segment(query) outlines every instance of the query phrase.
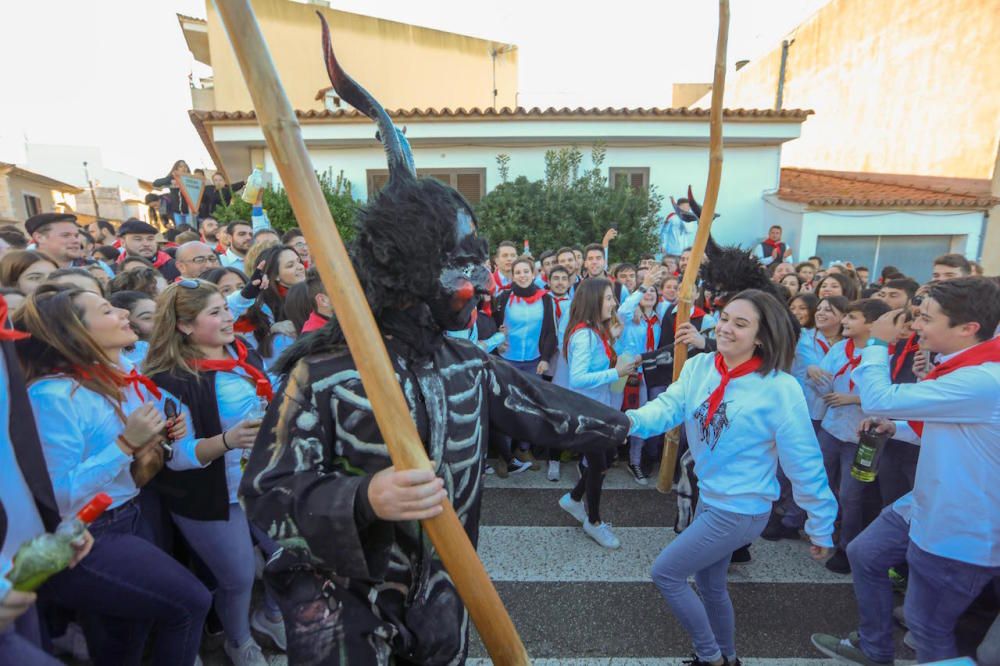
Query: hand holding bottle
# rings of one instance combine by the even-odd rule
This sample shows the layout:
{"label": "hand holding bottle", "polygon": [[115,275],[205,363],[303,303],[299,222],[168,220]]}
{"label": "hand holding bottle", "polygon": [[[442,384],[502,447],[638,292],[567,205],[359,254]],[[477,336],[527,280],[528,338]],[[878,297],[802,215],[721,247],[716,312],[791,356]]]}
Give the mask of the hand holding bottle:
{"label": "hand holding bottle", "polygon": [[260,418],[249,418],[239,422],[236,426],[224,432],[225,444],[231,449],[248,449],[252,448],[262,422]]}
{"label": "hand holding bottle", "polygon": [[125,451],[123,444],[119,439],[119,446],[126,453],[131,455],[142,449],[154,439],[159,439],[166,424],[164,417],[153,403],[146,403],[127,416],[125,430],[122,434],[126,446],[131,450]]}

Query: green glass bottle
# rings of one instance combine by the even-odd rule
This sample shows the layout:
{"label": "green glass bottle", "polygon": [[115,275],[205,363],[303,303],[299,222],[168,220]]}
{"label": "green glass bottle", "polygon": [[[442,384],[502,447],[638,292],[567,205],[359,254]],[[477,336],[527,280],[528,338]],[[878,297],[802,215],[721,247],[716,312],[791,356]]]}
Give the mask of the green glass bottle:
{"label": "green glass bottle", "polygon": [[74,557],[73,543],[82,537],[88,525],[98,518],[113,502],[106,493],[101,493],[96,496],[72,518],[62,521],[53,533],[44,533],[22,544],[13,558],[13,566],[7,577],[12,583],[15,590],[26,592],[34,591],[52,576],[66,568]]}
{"label": "green glass bottle", "polygon": [[877,475],[880,459],[885,445],[889,438],[887,434],[876,432],[874,425],[860,433],[858,449],[851,470],[851,476],[864,483],[870,483],[874,481]]}

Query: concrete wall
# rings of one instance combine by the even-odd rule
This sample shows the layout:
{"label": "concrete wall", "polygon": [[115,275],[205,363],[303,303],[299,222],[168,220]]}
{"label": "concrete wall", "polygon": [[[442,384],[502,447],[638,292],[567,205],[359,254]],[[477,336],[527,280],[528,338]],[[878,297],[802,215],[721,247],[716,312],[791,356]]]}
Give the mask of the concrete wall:
{"label": "concrete wall", "polygon": [[[713,228],[716,238],[726,243],[738,243],[749,246],[764,237],[772,220],[765,209],[762,194],[777,187],[780,153],[780,145],[762,146],[727,146],[718,209],[722,216],[715,221]],[[605,177],[610,167],[649,167],[651,182],[664,197],[663,216],[669,211],[668,195],[684,196],[689,183],[693,185],[697,197],[702,197],[707,178],[708,148],[697,146],[667,146],[641,147],[607,146],[607,153],[602,167]],[[510,156],[510,180],[522,175],[531,180],[544,178],[544,154],[547,146],[498,145],[454,146],[435,148],[414,148],[415,163],[421,168],[485,168],[487,193],[500,183],[495,157],[502,152]],[[385,170],[385,154],[378,148],[337,148],[316,147],[309,149],[317,171],[332,169],[334,174],[342,170],[352,184],[355,198],[367,198],[367,169]],[[578,144],[584,155],[581,169],[592,168],[589,144]],[[266,152],[264,168],[278,176],[271,156]],[[799,242],[794,228],[786,238],[794,244]]]}
{"label": "concrete wall", "polygon": [[61,202],[66,199],[61,193],[55,192],[44,185],[22,177],[8,174],[0,177],[4,181],[7,194],[6,201],[9,207],[6,211],[0,211],[0,217],[7,217],[23,222],[28,216],[23,195],[28,194],[39,198],[41,205],[41,212],[56,212],[56,202]]}
{"label": "concrete wall", "polygon": [[[252,0],[253,7],[293,108],[323,110],[323,101],[315,99],[317,91],[330,85],[322,55],[320,23],[315,13],[318,9],[324,13],[331,27],[333,45],[344,68],[388,108],[433,107],[488,107],[493,105],[493,61],[489,50],[504,45],[485,40],[284,0]],[[251,110],[252,103],[214,3],[207,0],[206,10],[214,85],[215,109],[229,111]],[[518,52],[514,51],[496,57],[497,107],[516,106]]]}
{"label": "concrete wall", "polygon": [[[992,178],[1000,134],[1000,86],[997,82],[997,68],[1000,58],[1000,6],[996,0],[833,0],[788,37],[795,40],[789,47],[782,108],[811,108],[817,112],[804,127],[801,138],[784,146],[783,165],[828,169],[981,178]],[[773,108],[778,80],[781,42],[769,53],[726,78],[725,104],[730,107]],[[707,106],[710,100],[705,96],[696,105]]]}

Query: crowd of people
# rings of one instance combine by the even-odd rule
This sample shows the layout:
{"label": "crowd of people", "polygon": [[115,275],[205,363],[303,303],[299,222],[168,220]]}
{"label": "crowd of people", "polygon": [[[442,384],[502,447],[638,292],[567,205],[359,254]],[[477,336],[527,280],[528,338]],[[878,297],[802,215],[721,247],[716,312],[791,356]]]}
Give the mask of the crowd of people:
{"label": "crowd of people", "polygon": [[[690,257],[690,246],[633,257],[615,257],[615,229],[598,242],[521,256],[511,240],[496,244],[488,267],[492,285],[468,320],[443,335],[470,342],[532,386],[541,380],[617,411],[630,427],[617,446],[572,453],[551,437],[532,438],[532,430],[488,433],[495,458],[482,471],[503,478],[538,471],[555,483],[568,473],[578,482],[558,503],[601,548],[619,548],[622,540],[600,516],[601,488],[608,468],[619,463],[640,486],[656,472],[667,432],[679,426],[683,453],[674,480],[694,486],[695,502],[677,522],[678,535],[651,565],[653,581],[694,642],[697,664],[738,664],[726,573],[732,558],[747,560],[753,540],[809,539],[812,555],[834,573],[854,576],[860,631],[847,637],[814,635],[814,644],[828,655],[864,664],[893,662],[893,587],[909,585],[900,619],[910,629],[920,662],[956,656],[955,627],[962,614],[1000,575],[1000,453],[1000,353],[997,348],[1000,286],[960,254],[935,259],[930,281],[923,283],[887,266],[875,280],[865,267],[813,257],[795,264],[777,226],[748,255],[767,276],[767,287],[721,293],[703,281],[686,324],[677,326],[680,282]],[[288,641],[279,594],[267,584],[255,595],[262,563],[281,550],[271,526],[249,519],[238,493],[251,448],[267,448],[263,411],[289,379],[282,354],[336,319],[301,230],[274,231],[258,199],[250,220],[220,225],[211,212],[241,188],[216,175],[201,210],[192,212],[172,184],[188,167],[180,160],[158,185],[170,190],[158,200],[154,220],[80,225],[72,214],[46,213],[0,231],[0,332],[4,354],[0,464],[5,522],[1,565],[5,572],[19,544],[80,510],[96,493],[107,493],[113,502],[80,543],[73,567],[53,577],[35,597],[0,584],[0,662],[59,663],[39,649],[67,651],[98,664],[138,664],[149,641],[151,664],[196,664],[203,641],[221,643],[234,665],[267,663],[255,636],[284,651]],[[860,436],[869,429],[889,434],[874,484],[852,476]],[[413,488],[428,488],[417,511],[391,514],[419,518],[444,496],[441,482],[414,476]],[[388,510],[361,502],[357,521],[368,528]],[[674,382],[672,349],[685,344],[692,356]],[[995,630],[983,654],[999,652]],[[673,243],[691,230],[673,229]],[[694,575],[700,598],[686,582]]]}

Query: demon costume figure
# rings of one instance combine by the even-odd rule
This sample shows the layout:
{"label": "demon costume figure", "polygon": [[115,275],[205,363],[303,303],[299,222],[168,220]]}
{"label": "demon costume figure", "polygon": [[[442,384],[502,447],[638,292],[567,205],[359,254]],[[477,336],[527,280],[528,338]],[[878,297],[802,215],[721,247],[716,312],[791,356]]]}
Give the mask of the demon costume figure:
{"label": "demon costume figure", "polygon": [[[250,518],[283,546],[267,565],[264,574],[282,606],[288,632],[288,656],[291,664],[456,664],[464,662],[468,647],[469,616],[420,522],[387,522],[377,517],[366,494],[372,475],[392,464],[339,324],[335,319],[297,342],[283,358],[284,389],[271,405],[240,487]],[[433,179],[417,179],[407,143],[379,104],[343,72],[335,58],[324,21],[324,49],[330,78],[341,97],[375,120],[388,157],[390,181],[358,216],[358,236],[350,252],[427,454],[473,544],[477,541],[485,453],[491,427],[532,444],[584,452],[611,449],[625,440],[628,424],[622,413],[521,373],[467,341],[445,337],[444,331],[471,325],[480,296],[489,291],[486,242],[478,237],[475,215],[459,193]]]}
{"label": "demon costume figure", "polygon": [[[701,207],[693,196],[693,190],[689,184],[687,197],[676,200],[671,195],[670,199],[674,212],[667,215],[660,229],[660,243],[661,251],[667,255],[680,256],[684,250],[690,248],[694,242],[701,214]],[[712,219],[719,217],[716,213]]]}

